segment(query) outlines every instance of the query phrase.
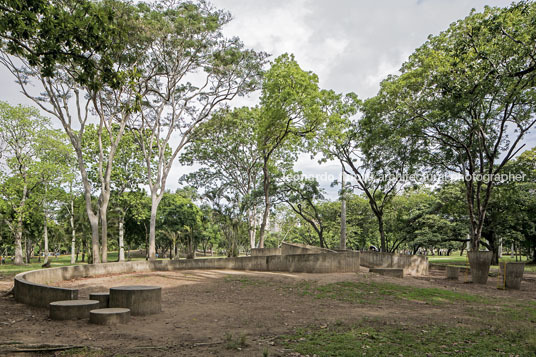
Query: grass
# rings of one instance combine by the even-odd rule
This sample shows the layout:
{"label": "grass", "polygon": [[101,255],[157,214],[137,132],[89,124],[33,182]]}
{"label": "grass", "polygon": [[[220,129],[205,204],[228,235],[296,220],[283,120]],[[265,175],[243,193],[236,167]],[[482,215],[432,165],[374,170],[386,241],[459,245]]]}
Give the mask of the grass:
{"label": "grass", "polygon": [[[0,277],[4,277],[8,278],[13,276],[22,272],[33,270],[42,269],[43,260],[42,256],[39,262],[38,257],[32,257],[30,264],[19,265],[9,264],[11,263],[0,265]],[[56,267],[72,265],[76,265],[87,264],[86,262],[78,262],[74,264],[70,264],[70,255],[61,255],[57,258],[53,256],[49,257],[49,260],[51,264],[51,267]],[[113,262],[117,261],[118,257],[118,252],[109,252],[108,255],[108,262]],[[130,260],[144,260],[144,258],[133,258]]]}
{"label": "grass", "polygon": [[225,345],[226,349],[233,350],[240,350],[248,346],[247,340],[247,336],[244,334],[238,335],[240,336],[235,337],[230,333],[226,333],[225,338]]}
{"label": "grass", "polygon": [[[467,255],[460,256],[459,253],[454,253],[449,256],[427,256],[430,263],[444,264],[449,265],[462,266],[464,267],[469,265],[467,259]],[[536,272],[536,264],[525,264],[525,271],[530,272]],[[503,262],[514,262],[517,260],[509,256],[504,256],[498,261]],[[491,268],[497,270],[499,269],[498,265],[492,265]],[[527,261],[527,257],[523,256],[522,255],[521,260],[525,262]]]}
{"label": "grass", "polygon": [[437,305],[450,302],[464,302],[468,303],[485,302],[489,299],[480,296],[443,289],[437,288],[420,288],[400,285],[384,282],[371,282],[340,282],[323,285],[318,285],[308,282],[303,282],[294,287],[303,295],[310,295],[317,299],[331,299],[358,304],[376,304],[381,303],[383,299],[413,301]]}
{"label": "grass", "polygon": [[520,333],[516,331],[501,331],[484,328],[469,329],[456,326],[423,326],[415,327],[393,324],[387,324],[372,320],[364,320],[355,325],[347,326],[340,324],[336,324],[323,329],[315,327],[302,328],[298,329],[292,334],[281,337],[281,343],[286,347],[302,355],[335,356],[447,356],[455,355],[460,356],[527,356],[536,354],[536,336],[532,330],[527,333]]}

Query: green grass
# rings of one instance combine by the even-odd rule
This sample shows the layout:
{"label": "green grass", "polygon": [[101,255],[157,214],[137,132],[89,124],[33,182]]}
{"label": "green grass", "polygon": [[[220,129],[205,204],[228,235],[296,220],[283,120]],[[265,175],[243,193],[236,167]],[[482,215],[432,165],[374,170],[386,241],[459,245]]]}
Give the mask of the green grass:
{"label": "green grass", "polygon": [[[458,252],[449,256],[428,256],[429,263],[435,263],[440,264],[460,266],[468,266],[469,264],[467,259],[467,255],[460,256]],[[536,264],[525,264],[525,271],[530,272],[536,272]],[[500,262],[514,262],[517,260],[508,256],[503,256],[500,260]],[[498,265],[492,265],[491,268],[497,270],[499,269]],[[527,261],[527,257],[523,256],[522,255],[521,260],[525,262]]]}
{"label": "green grass", "polygon": [[[8,263],[9,264],[0,265],[0,277],[11,277],[22,272],[33,270],[42,269],[43,260],[42,256],[40,261],[38,261],[38,257],[32,257],[30,264],[16,265]],[[49,260],[51,264],[51,267],[56,267],[72,265],[71,263],[70,262],[70,255],[61,255],[57,258],[53,256],[49,257]],[[118,252],[108,252],[108,262],[113,262],[117,261],[118,257]],[[73,265],[77,265],[88,264],[85,262],[78,262]],[[132,258],[132,260],[144,260],[144,258]],[[81,256],[78,257],[81,259]]]}
{"label": "green grass", "polygon": [[310,295],[318,299],[330,299],[348,302],[358,304],[377,304],[386,299],[393,300],[401,300],[422,302],[437,305],[450,302],[464,302],[468,303],[477,302],[487,302],[488,299],[480,296],[443,289],[437,288],[420,288],[400,285],[384,282],[371,282],[340,282],[323,285],[318,285],[308,282],[304,282],[297,284],[295,288],[303,295]]}
{"label": "green grass", "polygon": [[459,326],[431,326],[423,325],[416,327],[387,324],[367,319],[356,325],[348,326],[337,324],[324,329],[313,327],[297,329],[292,335],[281,336],[281,343],[286,347],[302,355],[335,356],[445,356],[451,355],[462,356],[527,356],[536,354],[536,335],[530,330],[524,332],[491,330],[487,328],[470,329]]}

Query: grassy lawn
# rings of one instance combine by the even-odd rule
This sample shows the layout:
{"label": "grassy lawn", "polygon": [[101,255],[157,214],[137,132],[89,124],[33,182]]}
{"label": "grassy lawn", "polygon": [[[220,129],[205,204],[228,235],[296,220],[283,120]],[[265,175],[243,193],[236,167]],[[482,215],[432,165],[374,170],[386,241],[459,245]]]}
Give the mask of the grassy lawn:
{"label": "grassy lawn", "polygon": [[[425,288],[370,281],[362,282],[342,282],[323,285],[307,282],[300,283],[287,290],[321,299],[330,299],[360,305],[400,306],[401,311],[418,303],[425,302],[431,306],[439,306],[444,309],[445,317],[440,319],[407,317],[402,319],[377,318],[363,317],[359,322],[337,322],[329,324],[299,327],[293,333],[279,337],[279,343],[288,349],[305,356],[446,356],[536,356],[536,331],[533,327],[536,322],[536,301],[506,301],[502,299],[482,296],[439,288]],[[449,317],[454,311],[457,316],[464,316],[463,322]]]}
{"label": "grassy lawn", "polygon": [[[37,257],[32,257],[30,264],[26,264],[18,266],[10,263],[6,264],[0,265],[0,277],[8,278],[13,276],[22,272],[40,269],[42,268],[43,258],[39,261]],[[51,256],[49,259],[52,267],[56,267],[72,265],[77,265],[88,264],[85,262],[78,262],[74,264],[70,264],[70,255],[61,255],[58,257]],[[116,262],[118,259],[118,252],[114,251],[108,253],[108,262]],[[226,256],[218,255],[214,254],[213,256],[197,256],[196,258],[202,259],[221,258]],[[134,257],[129,260],[145,260],[145,257]],[[167,260],[167,258],[160,258],[157,260]]]}
{"label": "grassy lawn", "polygon": [[400,300],[438,305],[446,303],[467,302],[483,302],[487,299],[483,297],[444,289],[434,288],[421,288],[399,285],[386,282],[374,282],[340,282],[323,285],[319,285],[309,282],[303,282],[292,288],[297,290],[303,295],[308,295],[312,296],[316,299],[331,299],[348,302],[354,304],[380,304],[386,300],[395,301],[400,301]]}
{"label": "grassy lawn", "polygon": [[[41,269],[43,262],[43,257],[39,262],[37,257],[33,257],[30,264],[19,265],[9,264],[0,265],[0,277],[11,277],[19,273],[27,271]],[[70,263],[71,255],[61,255],[58,257],[51,256],[49,260],[51,264],[51,267],[56,267],[72,265],[77,265],[88,264],[86,263],[78,262],[74,264]],[[108,252],[108,262],[113,262],[117,261],[118,257],[118,252]],[[144,260],[144,258],[133,258],[130,260]]]}
{"label": "grassy lawn", "polygon": [[280,337],[283,345],[303,355],[332,356],[450,356],[532,356],[536,354],[536,336],[534,332],[524,333],[509,331],[492,331],[486,328],[469,329],[453,326],[424,325],[418,326],[402,326],[395,324],[386,324],[380,321],[365,319],[359,323],[351,326],[340,323],[323,329],[316,327],[303,328],[296,330],[294,334]]}
{"label": "grassy lawn", "polygon": [[[444,264],[448,265],[463,266],[468,266],[469,264],[467,259],[467,255],[460,256],[459,253],[453,253],[449,256],[427,256],[430,263]],[[532,272],[536,272],[536,265],[532,264],[526,264],[525,267],[525,271]],[[514,262],[517,260],[508,256],[503,256],[500,260],[500,262]],[[498,270],[498,266],[493,264],[490,268]],[[525,256],[521,256],[521,260],[526,262],[527,260]]]}

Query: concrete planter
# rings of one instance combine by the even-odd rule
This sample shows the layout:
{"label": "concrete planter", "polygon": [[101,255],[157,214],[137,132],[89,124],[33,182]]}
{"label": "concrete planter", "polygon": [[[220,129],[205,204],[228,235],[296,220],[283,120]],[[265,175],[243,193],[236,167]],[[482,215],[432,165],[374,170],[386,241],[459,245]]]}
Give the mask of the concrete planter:
{"label": "concrete planter", "polygon": [[478,284],[486,284],[487,282],[493,253],[489,251],[469,251],[468,256],[471,270],[472,282]]}
{"label": "concrete planter", "polygon": [[447,279],[454,280],[458,280],[459,278],[459,276],[460,268],[455,266],[447,266],[446,269]]}
{"label": "concrete planter", "polygon": [[[513,289],[520,290],[521,282],[523,277],[525,262],[508,262],[510,263],[501,262],[499,266],[500,270],[499,274],[501,279],[502,285],[503,286],[509,289]],[[506,275],[505,272],[505,267],[506,269]]]}

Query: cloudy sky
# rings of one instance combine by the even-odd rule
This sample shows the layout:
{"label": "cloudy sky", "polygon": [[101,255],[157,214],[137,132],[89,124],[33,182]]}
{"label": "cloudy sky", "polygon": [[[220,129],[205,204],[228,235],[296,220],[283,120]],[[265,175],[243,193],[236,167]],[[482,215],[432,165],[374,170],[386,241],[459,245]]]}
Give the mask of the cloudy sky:
{"label": "cloudy sky", "polygon": [[[507,6],[511,0],[470,0],[268,0],[211,0],[216,7],[227,10],[233,15],[233,21],[224,29],[227,36],[239,36],[247,47],[268,52],[274,58],[283,53],[293,53],[303,69],[312,71],[319,75],[321,87],[341,92],[356,92],[362,99],[372,96],[377,92],[380,81],[391,73],[395,73],[408,56],[425,41],[429,34],[437,34],[453,22],[468,15],[472,9],[481,10],[485,5],[496,6]],[[13,104],[30,103],[21,96],[10,75],[2,68],[0,72],[1,83],[0,98]],[[333,164],[320,167],[316,162],[303,157],[297,167],[307,174],[338,175],[339,165]],[[188,169],[178,167],[170,174],[169,188],[177,187],[177,179]],[[254,105],[256,98],[239,101],[236,105]],[[530,146],[536,145],[536,140],[530,140]],[[323,187],[328,187],[330,182],[323,182]]]}

